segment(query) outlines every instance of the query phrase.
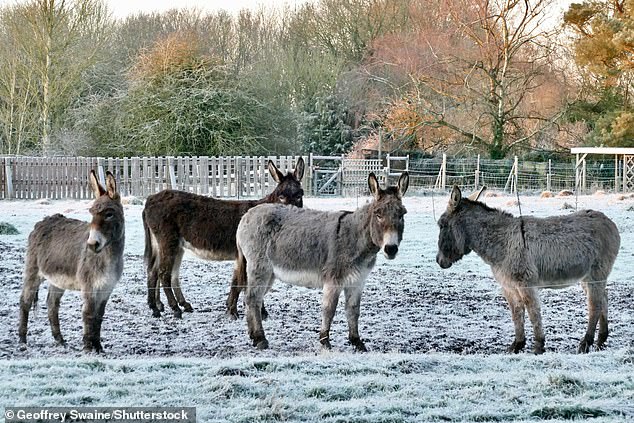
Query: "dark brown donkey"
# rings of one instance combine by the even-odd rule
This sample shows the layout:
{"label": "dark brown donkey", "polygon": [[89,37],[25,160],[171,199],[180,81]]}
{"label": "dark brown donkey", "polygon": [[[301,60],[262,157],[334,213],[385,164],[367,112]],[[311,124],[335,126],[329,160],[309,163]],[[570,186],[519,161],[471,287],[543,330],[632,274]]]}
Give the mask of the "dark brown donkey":
{"label": "dark brown donkey", "polygon": [[[145,233],[145,258],[147,269],[148,303],[154,317],[159,317],[164,308],[160,298],[160,285],[164,289],[168,303],[177,318],[183,317],[179,303],[187,313],[193,311],[192,306],[184,299],[179,280],[179,270],[185,249],[189,250],[202,259],[211,260],[233,260],[237,259],[236,240],[236,231],[241,218],[247,211],[257,205],[265,203],[280,203],[293,205],[299,207],[303,207],[303,191],[300,184],[304,171],[304,161],[300,157],[294,172],[284,175],[271,160],[268,164],[268,170],[278,185],[271,194],[259,200],[239,201],[221,200],[176,190],[165,190],[148,197],[142,214]],[[234,271],[230,292],[227,301],[227,313],[233,318],[237,318],[237,302],[240,291],[246,287],[245,274]]]}
{"label": "dark brown donkey", "polygon": [[54,339],[60,344],[66,344],[60,332],[58,312],[61,298],[66,289],[81,291],[83,299],[83,337],[84,351],[102,351],[100,332],[106,304],[113,289],[121,277],[123,268],[124,234],[124,214],[114,177],[110,172],[106,172],[106,189],[100,185],[93,170],[88,178],[96,198],[90,210],[92,219],[90,223],[74,219],[67,218],[60,214],[47,217],[37,223],[29,236],[24,274],[24,285],[20,300],[20,312],[19,339],[21,344],[26,345],[27,327],[29,310],[37,300],[38,289],[43,279],[48,279],[49,283],[47,302],[49,319]]}

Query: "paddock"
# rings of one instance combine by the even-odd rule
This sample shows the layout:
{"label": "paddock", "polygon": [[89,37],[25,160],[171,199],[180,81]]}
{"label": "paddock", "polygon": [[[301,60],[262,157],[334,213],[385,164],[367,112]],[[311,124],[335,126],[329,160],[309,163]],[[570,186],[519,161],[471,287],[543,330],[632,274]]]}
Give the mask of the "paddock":
{"label": "paddock", "polygon": [[[340,421],[362,416],[368,421],[468,420],[531,420],[595,416],[599,422],[634,418],[631,364],[634,359],[634,325],[631,259],[634,254],[634,198],[624,194],[579,195],[577,207],[601,210],[617,223],[623,243],[608,285],[611,332],[606,351],[580,356],[574,353],[587,320],[584,297],[579,286],[540,292],[548,348],[543,358],[526,352],[515,356],[503,353],[513,333],[507,306],[488,268],[473,254],[444,272],[435,263],[438,229],[435,223],[447,204],[448,193],[404,197],[407,210],[404,237],[395,261],[380,258],[368,279],[362,301],[360,331],[370,352],[364,355],[355,354],[346,339],[346,318],[340,303],[332,325],[332,352],[321,352],[318,339],[321,298],[319,291],[276,283],[267,297],[271,317],[265,323],[272,349],[257,352],[248,340],[245,319],[227,320],[224,305],[234,263],[202,261],[186,254],[182,267],[182,283],[192,299],[195,312],[176,321],[169,312],[157,320],[147,314],[141,214],[144,205],[125,204],[126,242],[124,274],[109,301],[102,330],[105,354],[97,356],[81,354],[81,299],[69,291],[62,302],[61,323],[69,347],[58,348],[51,337],[45,310],[46,281],[40,290],[40,303],[29,324],[29,349],[20,352],[17,341],[17,317],[26,239],[35,222],[56,212],[87,221],[89,201],[0,201],[0,221],[12,222],[21,234],[0,236],[0,273],[5,294],[0,297],[0,400],[3,404],[108,405],[197,405],[199,421],[304,420]],[[569,197],[540,198],[521,196],[523,214],[539,216],[568,213],[576,200]],[[305,198],[305,207],[329,210],[354,209],[370,198]],[[487,204],[518,214],[515,195],[499,193],[484,199]],[[528,352],[531,346],[532,332],[527,326]]]}

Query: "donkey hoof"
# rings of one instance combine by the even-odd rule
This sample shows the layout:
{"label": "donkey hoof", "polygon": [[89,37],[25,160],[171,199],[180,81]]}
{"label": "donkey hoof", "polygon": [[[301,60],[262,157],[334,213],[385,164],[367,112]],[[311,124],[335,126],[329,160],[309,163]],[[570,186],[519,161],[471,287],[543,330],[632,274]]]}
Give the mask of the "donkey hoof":
{"label": "donkey hoof", "polygon": [[582,340],[579,345],[578,347],[578,351],[576,351],[580,354],[582,354],[590,352],[590,348],[592,344],[588,343],[586,340]]}
{"label": "donkey hoof", "polygon": [[158,309],[154,309],[152,312],[152,316],[155,318],[160,318],[161,316],[161,311]]}
{"label": "donkey hoof", "polygon": [[190,303],[186,302],[185,302],[181,304],[185,312],[189,312],[190,313],[194,311]]}
{"label": "donkey hoof", "polygon": [[327,350],[331,350],[332,348],[331,344],[329,340],[330,339],[324,339],[320,340],[320,341],[322,349]]}
{"label": "donkey hoof", "polygon": [[236,309],[236,311],[231,310],[227,310],[226,315],[230,320],[238,320],[239,316],[239,315]]}
{"label": "donkey hoof", "polygon": [[359,339],[352,339],[351,342],[357,352],[366,352],[368,351],[364,343],[364,342]]}
{"label": "donkey hoof", "polygon": [[21,351],[25,351],[27,350],[27,346],[26,342],[20,342],[18,346],[18,349]]}
{"label": "donkey hoof", "polygon": [[255,344],[256,349],[261,350],[267,349],[269,348],[269,344],[267,340],[265,339],[263,340],[261,340]]}
{"label": "donkey hoof", "polygon": [[517,353],[521,352],[524,348],[526,343],[525,341],[514,341],[507,349],[508,352],[517,354]]}
{"label": "donkey hoof", "polygon": [[60,336],[61,337],[56,337],[55,340],[58,345],[62,347],[66,347],[67,345],[66,341]]}
{"label": "donkey hoof", "polygon": [[182,319],[182,310],[181,312],[180,308],[177,308],[173,310],[174,314],[174,317],[178,319]]}
{"label": "donkey hoof", "polygon": [[533,349],[533,353],[536,355],[540,355],[545,353],[545,349],[543,345],[539,346],[535,345]]}

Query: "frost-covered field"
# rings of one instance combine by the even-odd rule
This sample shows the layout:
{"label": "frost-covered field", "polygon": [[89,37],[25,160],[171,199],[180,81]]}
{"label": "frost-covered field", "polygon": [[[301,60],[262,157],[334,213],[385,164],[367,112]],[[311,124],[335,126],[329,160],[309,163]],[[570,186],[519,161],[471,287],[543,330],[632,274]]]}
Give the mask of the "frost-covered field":
{"label": "frost-covered field", "polygon": [[[251,348],[244,320],[230,321],[223,315],[232,262],[205,262],[186,256],[181,271],[183,291],[196,310],[176,321],[168,310],[161,319],[153,319],[146,304],[141,205],[126,205],[126,263],[123,278],[108,303],[102,333],[105,355],[88,357],[81,353],[81,306],[78,293],[66,292],[60,312],[61,329],[70,347],[62,348],[54,345],[46,315],[46,283],[41,287],[39,310],[30,317],[28,351],[17,349],[17,312],[26,239],[36,220],[57,212],[87,221],[89,202],[0,201],[0,220],[17,225],[21,235],[0,236],[0,279],[4,294],[0,298],[0,406],[19,405],[156,405],[197,406],[199,421],[252,421],[256,420],[321,421],[523,421],[593,418],[595,422],[634,419],[634,269],[634,199],[613,195],[579,196],[579,208],[600,209],[615,221],[621,232],[622,246],[609,283],[610,336],[607,351],[580,356],[574,353],[586,323],[585,299],[580,286],[541,293],[547,353],[539,358],[529,353],[533,336],[527,323],[528,344],[526,353],[512,356],[503,352],[514,334],[509,311],[488,269],[474,253],[444,272],[435,263],[437,229],[435,222],[446,206],[447,196],[406,197],[407,216],[404,239],[396,260],[379,259],[367,282],[361,309],[360,333],[371,353],[356,355],[346,341],[347,328],[341,303],[331,331],[333,352],[322,352],[319,347],[320,292],[278,283],[265,299],[271,317],[264,324],[271,348],[263,353]],[[574,206],[575,197],[555,198],[522,197],[522,212],[538,216],[567,213],[564,202]],[[355,208],[367,199],[308,199],[305,207],[335,210]],[[502,195],[485,199],[488,205],[519,213],[513,197]]]}

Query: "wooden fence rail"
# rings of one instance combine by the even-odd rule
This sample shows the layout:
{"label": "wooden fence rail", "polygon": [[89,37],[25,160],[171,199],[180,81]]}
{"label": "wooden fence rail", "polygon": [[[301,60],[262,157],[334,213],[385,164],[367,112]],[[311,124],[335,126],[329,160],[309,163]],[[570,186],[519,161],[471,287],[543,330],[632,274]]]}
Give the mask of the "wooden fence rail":
{"label": "wooden fence rail", "polygon": [[[120,158],[60,157],[0,157],[0,198],[9,199],[92,199],[92,193],[88,185],[88,175],[91,169],[97,171],[100,179],[105,181],[105,171],[111,171],[115,175],[121,195],[144,197],[168,188],[183,190],[216,197],[263,197],[273,189],[275,184],[268,171],[268,161],[272,159],[282,172],[293,170],[299,156],[269,157],[142,157]],[[305,178],[303,182],[307,188],[310,178]]]}

